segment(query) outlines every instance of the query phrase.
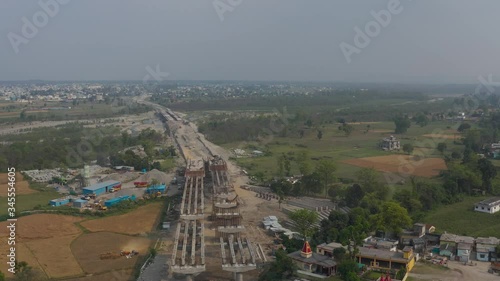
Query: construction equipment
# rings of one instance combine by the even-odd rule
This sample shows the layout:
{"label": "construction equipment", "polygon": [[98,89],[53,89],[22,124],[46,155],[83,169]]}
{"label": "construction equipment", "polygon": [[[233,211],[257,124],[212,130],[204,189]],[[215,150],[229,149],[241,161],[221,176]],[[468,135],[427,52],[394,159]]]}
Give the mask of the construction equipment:
{"label": "construction equipment", "polygon": [[128,259],[132,257],[133,256],[138,255],[138,252],[134,250],[130,251],[123,251],[123,249],[120,253],[121,256],[125,256]]}
{"label": "construction equipment", "polygon": [[99,210],[104,211],[106,211],[108,208],[105,206],[99,205]]}
{"label": "construction equipment", "polygon": [[139,188],[143,188],[148,187],[149,183],[148,185],[148,182],[134,182],[135,187]]}

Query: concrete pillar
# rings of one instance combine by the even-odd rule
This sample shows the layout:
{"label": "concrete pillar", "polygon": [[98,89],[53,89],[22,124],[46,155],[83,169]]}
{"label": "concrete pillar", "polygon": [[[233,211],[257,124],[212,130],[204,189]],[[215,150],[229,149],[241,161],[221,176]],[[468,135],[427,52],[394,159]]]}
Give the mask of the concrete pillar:
{"label": "concrete pillar", "polygon": [[239,272],[235,272],[234,275],[234,280],[237,281],[243,281],[243,274]]}

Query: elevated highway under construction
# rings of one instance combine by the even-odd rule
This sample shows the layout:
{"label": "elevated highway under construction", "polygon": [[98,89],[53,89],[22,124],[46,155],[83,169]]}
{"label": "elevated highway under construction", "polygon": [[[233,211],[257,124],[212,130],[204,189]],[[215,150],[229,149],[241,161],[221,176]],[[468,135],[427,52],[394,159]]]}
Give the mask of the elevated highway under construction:
{"label": "elevated highway under construction", "polygon": [[231,180],[227,164],[223,158],[215,154],[202,135],[198,134],[194,125],[182,119],[179,115],[164,107],[142,100],[141,102],[153,106],[173,137],[179,150],[186,162],[185,181],[183,188],[183,194],[179,208],[180,217],[175,229],[175,233],[171,258],[168,262],[172,273],[184,275],[187,280],[194,280],[195,277],[211,268],[217,267],[221,270],[230,274],[234,280],[243,280],[243,273],[257,269],[257,263],[265,261],[260,245],[251,241],[245,234],[245,228],[242,224],[242,216],[240,212],[240,204]]}

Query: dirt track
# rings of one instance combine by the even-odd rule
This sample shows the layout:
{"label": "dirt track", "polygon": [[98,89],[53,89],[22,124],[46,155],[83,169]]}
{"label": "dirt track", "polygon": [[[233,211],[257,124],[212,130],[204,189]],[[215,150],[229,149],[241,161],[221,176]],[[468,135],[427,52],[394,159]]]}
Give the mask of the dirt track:
{"label": "dirt track", "polygon": [[478,265],[473,266],[467,265],[463,265],[463,263],[452,261],[448,261],[448,269],[444,268],[440,268],[437,266],[432,266],[418,263],[409,275],[413,280],[418,281],[477,281],[496,281],[500,280],[498,276],[488,273],[489,263],[485,262],[474,262]]}

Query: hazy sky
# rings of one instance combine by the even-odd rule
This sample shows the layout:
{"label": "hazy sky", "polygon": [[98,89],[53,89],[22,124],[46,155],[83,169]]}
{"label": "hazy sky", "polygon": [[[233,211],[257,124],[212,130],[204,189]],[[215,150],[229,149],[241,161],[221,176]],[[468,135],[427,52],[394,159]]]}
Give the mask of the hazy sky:
{"label": "hazy sky", "polygon": [[[400,0],[399,13],[392,14],[390,22],[371,38],[369,44],[352,54],[348,63],[340,47],[342,41],[355,47],[355,26],[363,30],[368,22],[375,20],[370,11],[387,10],[392,0],[339,1],[329,0],[215,0],[221,10],[232,9],[223,13],[222,22],[212,0],[73,0],[59,6],[59,11],[47,17],[48,21],[44,27],[44,11],[38,1],[2,0],[0,6],[0,80],[22,80],[33,79],[56,80],[141,80],[147,74],[146,67],[159,65],[162,72],[170,72],[169,80],[280,80],[370,82],[443,82],[476,83],[478,76],[491,74],[500,82],[500,0],[417,0]],[[38,31],[23,34],[23,16],[32,24],[37,15]],[[11,43],[16,38],[17,55]],[[39,2],[52,2],[56,0],[42,0]]]}

